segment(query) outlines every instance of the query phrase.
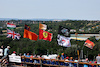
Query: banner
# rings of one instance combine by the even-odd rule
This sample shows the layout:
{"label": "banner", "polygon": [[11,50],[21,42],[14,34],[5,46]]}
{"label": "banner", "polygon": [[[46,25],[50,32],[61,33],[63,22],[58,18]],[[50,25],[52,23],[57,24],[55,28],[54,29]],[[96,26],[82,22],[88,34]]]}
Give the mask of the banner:
{"label": "banner", "polygon": [[66,47],[71,47],[70,38],[68,37],[63,36],[59,35],[57,37],[58,45]]}
{"label": "banner", "polygon": [[88,39],[87,39],[84,44],[86,46],[91,49],[93,49],[93,48],[95,45],[93,42]]}
{"label": "banner", "polygon": [[46,30],[47,29],[47,25],[39,23],[39,29]]}
{"label": "banner", "polygon": [[9,60],[10,62],[14,62],[21,63],[21,57],[19,56],[15,56],[9,55]]}
{"label": "banner", "polygon": [[36,41],[38,37],[38,35],[33,32],[29,31],[25,29],[24,30],[24,34],[23,38],[29,38],[31,40],[35,40]]}
{"label": "banner", "polygon": [[62,27],[63,26],[59,26],[58,34],[68,37],[70,37],[70,29]]}
{"label": "banner", "polygon": [[41,39],[51,41],[52,39],[52,33],[50,33],[46,31],[39,29],[39,39]]}

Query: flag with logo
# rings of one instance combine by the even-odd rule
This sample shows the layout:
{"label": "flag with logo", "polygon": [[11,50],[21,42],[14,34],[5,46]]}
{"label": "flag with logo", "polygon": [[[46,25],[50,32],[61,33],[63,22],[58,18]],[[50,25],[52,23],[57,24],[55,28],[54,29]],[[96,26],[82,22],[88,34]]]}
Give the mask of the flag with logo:
{"label": "flag with logo", "polygon": [[68,37],[70,37],[70,29],[60,26],[59,27],[58,34]]}
{"label": "flag with logo", "polygon": [[47,29],[47,25],[39,23],[39,29],[46,30]]}
{"label": "flag with logo", "polygon": [[58,34],[57,38],[58,44],[58,45],[66,47],[71,47],[70,38],[68,37],[63,36]]}
{"label": "flag with logo", "polygon": [[25,29],[24,28],[24,33],[23,38],[29,38],[31,40],[35,40],[36,41],[38,37],[38,35],[36,33],[29,31]]}
{"label": "flag with logo", "polygon": [[29,26],[25,24],[25,29],[29,31],[30,29],[30,27]]}
{"label": "flag with logo", "polygon": [[41,29],[39,29],[39,39],[41,39],[51,41],[52,39],[52,35],[53,37],[52,33],[50,33]]}
{"label": "flag with logo", "polygon": [[11,38],[12,36],[12,39],[20,39],[21,35],[19,33],[15,33],[15,32],[8,29],[7,30],[7,38]]}
{"label": "flag with logo", "polygon": [[7,23],[7,28],[10,29],[15,29],[16,27],[17,26],[11,23]]}
{"label": "flag with logo", "polygon": [[93,48],[95,45],[93,42],[88,39],[87,39],[84,44],[86,46],[91,49],[93,49]]}

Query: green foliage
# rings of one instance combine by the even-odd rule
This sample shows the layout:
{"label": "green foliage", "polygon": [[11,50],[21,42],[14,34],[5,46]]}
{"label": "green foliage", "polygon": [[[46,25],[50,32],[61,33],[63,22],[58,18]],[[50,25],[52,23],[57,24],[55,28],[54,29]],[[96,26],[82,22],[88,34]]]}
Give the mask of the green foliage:
{"label": "green foliage", "polygon": [[[39,21],[38,21],[33,24],[33,22],[28,20],[25,21],[24,19],[21,23],[17,23],[21,21],[17,20],[19,21],[11,20],[12,21],[15,23],[16,23],[17,27],[23,27],[19,29],[15,29],[15,32],[17,32],[21,34],[21,38],[18,40],[14,39],[16,40],[12,40],[11,38],[6,38],[6,36],[2,35],[4,36],[0,36],[0,45],[4,45],[6,47],[7,45],[11,46],[10,53],[13,53],[11,52],[16,51],[18,53],[28,53],[26,52],[37,54],[47,54],[47,52],[50,54],[54,53],[59,54],[61,54],[63,52],[68,56],[78,57],[77,56],[77,49],[78,47],[80,51],[81,50],[85,41],[81,41],[71,40],[72,47],[66,48],[62,47],[57,44],[57,38],[59,25],[61,25],[68,28],[72,29],[76,29],[77,31],[75,32],[79,33],[80,31],[78,30],[83,28],[86,31],[84,32],[80,32],[83,33],[88,33],[88,32],[92,33],[90,32],[94,33],[98,33],[98,32],[100,28],[96,29],[91,29],[93,30],[88,31],[88,28],[92,27],[94,23],[89,21],[82,21],[70,20],[59,22],[45,21],[45,23],[47,26],[48,27],[46,31],[50,30],[48,31],[51,33],[53,33],[53,37],[51,42],[43,40],[39,40],[39,39],[36,41],[29,40],[28,38],[23,38],[24,26],[24,24],[26,24],[30,26],[31,28],[31,30],[29,30],[37,34],[38,36],[39,34]],[[92,41],[96,44],[94,48],[93,50],[92,48],[92,50],[84,46],[84,55],[87,55],[87,50],[88,52],[88,56],[91,57],[89,56],[94,56],[98,55],[96,54],[100,52],[100,48],[98,47],[100,47],[99,42],[100,44],[100,40],[97,41],[95,38],[96,37],[92,37],[88,39]],[[3,26],[7,23],[2,23],[1,27],[2,26]],[[92,23],[92,25],[87,25],[90,23]],[[100,23],[96,23],[99,25],[100,25]],[[77,48],[77,44],[78,42],[78,46]],[[5,29],[5,28],[6,27],[2,28]]]}

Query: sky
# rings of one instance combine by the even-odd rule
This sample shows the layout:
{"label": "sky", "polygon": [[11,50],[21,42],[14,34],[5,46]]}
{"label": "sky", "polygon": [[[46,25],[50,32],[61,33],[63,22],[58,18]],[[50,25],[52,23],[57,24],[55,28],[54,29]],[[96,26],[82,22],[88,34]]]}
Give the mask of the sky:
{"label": "sky", "polygon": [[80,20],[100,20],[100,0],[0,0],[0,18],[11,18],[26,19],[40,19],[38,18],[45,19],[65,19]]}

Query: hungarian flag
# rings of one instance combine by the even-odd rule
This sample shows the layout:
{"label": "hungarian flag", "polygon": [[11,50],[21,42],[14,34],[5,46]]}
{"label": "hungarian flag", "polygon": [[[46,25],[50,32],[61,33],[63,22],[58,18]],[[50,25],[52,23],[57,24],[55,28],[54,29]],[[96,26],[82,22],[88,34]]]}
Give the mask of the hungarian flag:
{"label": "hungarian flag", "polygon": [[16,25],[15,25],[11,23],[7,23],[7,27],[8,29],[12,29],[16,28]]}
{"label": "hungarian flag", "polygon": [[59,27],[58,34],[68,37],[70,37],[70,29],[60,26]]}
{"label": "hungarian flag", "polygon": [[30,27],[29,26],[25,24],[25,29],[29,31],[30,29]]}
{"label": "hungarian flag", "polygon": [[70,38],[68,37],[63,36],[59,35],[57,37],[58,45],[66,47],[71,47]]}
{"label": "hungarian flag", "polygon": [[51,41],[52,39],[52,33],[50,33],[46,31],[39,29],[39,39],[41,39]]}
{"label": "hungarian flag", "polygon": [[13,37],[11,38],[14,39],[20,39],[21,35],[19,33],[15,33],[15,32],[8,29],[7,30],[7,38]]}
{"label": "hungarian flag", "polygon": [[33,32],[29,31],[25,29],[24,30],[24,34],[23,38],[29,38],[31,40],[35,40],[36,41],[38,37],[38,35]]}
{"label": "hungarian flag", "polygon": [[93,48],[95,45],[93,42],[88,39],[87,39],[84,44],[86,46],[91,49],[93,49]]}
{"label": "hungarian flag", "polygon": [[39,29],[47,30],[45,29],[47,29],[47,25],[39,23]]}

